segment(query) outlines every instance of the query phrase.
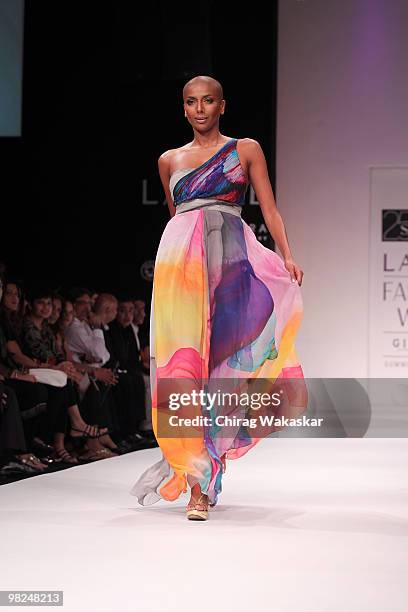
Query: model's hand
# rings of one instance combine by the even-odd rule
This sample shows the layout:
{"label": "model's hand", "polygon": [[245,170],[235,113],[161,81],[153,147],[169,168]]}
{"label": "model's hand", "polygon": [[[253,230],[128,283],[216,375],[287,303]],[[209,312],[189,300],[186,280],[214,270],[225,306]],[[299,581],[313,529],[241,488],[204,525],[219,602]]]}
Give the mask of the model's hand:
{"label": "model's hand", "polygon": [[303,277],[304,273],[292,258],[285,258],[284,261],[285,268],[287,269],[290,274],[292,282],[298,282],[299,286],[302,284]]}

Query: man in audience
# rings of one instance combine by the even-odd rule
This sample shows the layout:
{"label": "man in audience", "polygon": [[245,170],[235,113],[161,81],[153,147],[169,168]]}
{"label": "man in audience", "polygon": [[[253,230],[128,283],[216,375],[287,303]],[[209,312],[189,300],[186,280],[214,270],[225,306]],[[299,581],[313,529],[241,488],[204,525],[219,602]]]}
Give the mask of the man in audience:
{"label": "man in audience", "polygon": [[[78,288],[72,291],[70,296],[73,304],[75,316],[73,322],[66,331],[66,339],[75,361],[88,364],[94,367],[95,370],[100,368],[109,360],[110,356],[105,344],[103,331],[103,327],[107,322],[104,315],[96,317],[91,311],[92,302],[89,290]],[[110,371],[106,368],[103,372],[97,372],[93,373],[97,379],[107,383],[108,384],[112,382],[109,376]]]}
{"label": "man in audience", "polygon": [[141,431],[152,431],[152,405],[150,383],[149,366],[148,362],[150,361],[149,348],[149,332],[145,333],[142,330],[146,315],[145,308],[145,302],[142,300],[134,300],[134,313],[133,320],[131,324],[135,337],[139,351],[140,357],[140,365],[145,385],[145,395],[146,417],[140,425]]}
{"label": "man in audience", "polygon": [[117,378],[109,367],[103,367],[111,357],[106,347],[103,330],[104,326],[115,317],[116,311],[105,313],[101,313],[97,316],[91,312],[91,299],[90,292],[83,288],[76,288],[71,290],[70,295],[75,315],[71,324],[65,331],[65,339],[74,361],[79,362],[87,374],[81,381],[79,385],[79,390],[82,403],[89,422],[107,425],[112,432],[117,430],[117,421],[110,391],[117,382]]}
{"label": "man in audience", "polygon": [[134,315],[131,324],[139,351],[141,351],[141,344],[145,339],[141,333],[141,328],[144,322],[146,314],[145,311],[145,302],[142,300],[133,300],[134,310]]}
{"label": "man in audience", "polygon": [[[152,430],[140,432],[140,426],[146,419],[145,398],[145,383],[142,371],[140,352],[138,348],[133,330],[131,325],[134,317],[134,305],[131,298],[123,297],[120,301],[116,320],[109,324],[109,329],[105,329],[105,336],[106,344],[111,356],[110,366],[117,364],[119,376],[118,384],[112,392],[116,400],[119,418],[121,425],[121,432],[129,441],[142,444],[150,441],[154,442],[155,438]],[[95,304],[95,313],[99,312],[101,295]]]}

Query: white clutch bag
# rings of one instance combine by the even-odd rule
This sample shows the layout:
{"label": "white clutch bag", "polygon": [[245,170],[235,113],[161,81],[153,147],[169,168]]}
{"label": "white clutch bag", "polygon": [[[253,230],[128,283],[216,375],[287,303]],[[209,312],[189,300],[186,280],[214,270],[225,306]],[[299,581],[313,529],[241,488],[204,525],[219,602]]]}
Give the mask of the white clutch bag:
{"label": "white clutch bag", "polygon": [[67,376],[64,372],[57,370],[45,368],[34,368],[29,370],[29,374],[33,375],[39,383],[42,383],[58,387],[64,387],[67,382]]}

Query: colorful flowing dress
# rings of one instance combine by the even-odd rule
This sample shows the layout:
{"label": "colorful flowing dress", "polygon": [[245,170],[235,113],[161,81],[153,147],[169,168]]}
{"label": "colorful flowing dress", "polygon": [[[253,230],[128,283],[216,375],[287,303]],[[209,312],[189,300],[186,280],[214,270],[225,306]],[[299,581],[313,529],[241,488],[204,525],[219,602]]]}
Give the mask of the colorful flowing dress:
{"label": "colorful flowing dress", "polygon": [[[198,167],[177,169],[169,180],[177,213],[168,222],[161,237],[155,262],[150,318],[150,372],[153,429],[162,453],[162,458],[143,473],[130,490],[141,505],[149,505],[161,499],[174,501],[190,486],[199,483],[202,491],[209,496],[210,505],[215,505],[222,488],[223,466],[221,456],[228,460],[240,458],[268,434],[281,429],[279,425],[266,426],[259,436],[259,429],[251,429],[245,419],[248,409],[236,406],[227,413],[231,418],[227,428],[208,420],[192,428],[160,426],[162,403],[159,397],[159,386],[173,385],[173,389],[217,391],[218,387],[243,390],[256,383],[265,389],[287,380],[304,383],[304,376],[295,349],[295,340],[303,314],[301,291],[297,282],[292,282],[280,256],[260,243],[251,228],[241,217],[248,181],[237,152],[237,139],[231,138],[210,158]],[[275,417],[283,414],[294,416],[304,411],[306,404],[304,393],[295,388],[286,390],[284,407],[274,411]],[[216,402],[212,407],[201,405],[190,414],[215,417],[225,413],[225,408]],[[169,406],[162,408],[168,423]],[[238,414],[245,418],[232,420]]]}

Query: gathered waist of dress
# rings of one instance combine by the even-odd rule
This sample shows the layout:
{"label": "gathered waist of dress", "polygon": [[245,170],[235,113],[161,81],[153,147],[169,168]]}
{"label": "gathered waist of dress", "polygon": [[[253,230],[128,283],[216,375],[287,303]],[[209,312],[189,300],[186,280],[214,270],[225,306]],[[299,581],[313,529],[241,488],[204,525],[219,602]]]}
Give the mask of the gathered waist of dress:
{"label": "gathered waist of dress", "polygon": [[242,207],[241,205],[227,203],[224,201],[212,198],[209,199],[205,198],[198,198],[196,199],[188,200],[176,206],[176,214],[178,214],[192,210],[203,208],[213,210],[217,210],[221,212],[226,212],[241,217]]}

